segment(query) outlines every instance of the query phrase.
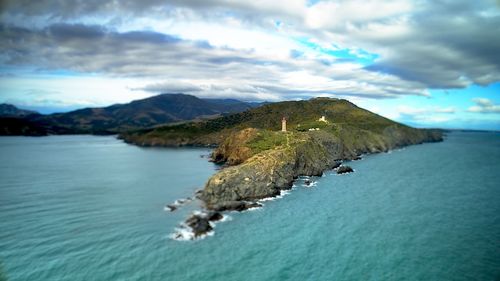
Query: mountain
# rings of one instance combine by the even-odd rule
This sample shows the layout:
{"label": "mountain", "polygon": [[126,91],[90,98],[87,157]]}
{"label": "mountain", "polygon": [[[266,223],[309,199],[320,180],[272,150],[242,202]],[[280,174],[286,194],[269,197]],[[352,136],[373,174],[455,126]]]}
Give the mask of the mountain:
{"label": "mountain", "polygon": [[[221,170],[210,179],[200,196],[209,210],[244,209],[248,202],[279,194],[280,190],[289,188],[296,177],[304,175],[321,175],[324,170],[337,166],[337,161],[357,159],[361,154],[385,152],[399,147],[426,142],[442,141],[442,134],[441,130],[416,129],[393,121],[361,108],[346,100],[326,98],[316,98],[306,101],[290,101],[268,104],[242,112],[207,120],[165,126],[122,133],[119,137],[127,142],[142,146],[211,146],[216,147],[211,157],[214,162],[223,163],[232,167]],[[286,131],[282,132],[282,117],[286,117]]]}
{"label": "mountain", "polygon": [[13,105],[4,103],[0,105],[0,117],[22,117],[34,114],[38,114],[37,112],[33,111],[20,109]]}
{"label": "mountain", "polygon": [[[133,129],[144,128],[165,124],[197,119],[212,118],[225,114],[243,111],[253,107],[241,101],[233,100],[220,100],[200,99],[194,96],[181,94],[162,94],[148,98],[139,100],[124,104],[117,104],[106,107],[96,108],[86,108],[64,113],[59,113],[48,115],[27,116],[26,123],[52,134],[113,134]],[[13,132],[19,133],[24,131],[11,128],[18,123],[9,122],[9,130],[0,130],[0,133]],[[3,122],[0,126],[7,126]]]}
{"label": "mountain", "polygon": [[46,130],[44,126],[34,121],[30,120],[26,118],[12,117],[0,117],[0,136],[18,135],[29,136],[44,136],[48,135],[48,131]]}
{"label": "mountain", "polygon": [[261,105],[260,103],[250,102],[244,102],[239,100],[233,99],[202,99],[205,101],[215,105],[220,110],[224,112],[241,112]]}
{"label": "mountain", "polygon": [[[358,147],[363,147],[365,139],[390,139],[389,135],[394,132],[406,136],[426,131],[412,128],[388,119],[358,107],[346,100],[325,98],[315,98],[307,101],[291,101],[279,102],[265,105],[242,112],[200,122],[195,122],[166,126],[124,133],[120,136],[126,141],[141,145],[166,146],[187,145],[218,146],[233,133],[248,128],[274,132],[280,130],[282,117],[286,117],[288,130],[292,132],[309,132],[309,129],[318,129],[335,137],[341,137],[345,143],[354,150]],[[321,116],[325,116],[327,122],[317,121]]]}
{"label": "mountain", "polygon": [[[160,127],[121,134],[120,137],[127,142],[143,146],[167,146],[178,145],[217,146],[211,155],[212,161],[225,164],[226,168],[220,170],[208,180],[203,190],[199,191],[196,195],[208,210],[207,215],[194,215],[188,218],[185,223],[197,237],[211,230],[209,226],[210,214],[230,210],[240,211],[261,206],[258,201],[265,198],[278,196],[282,190],[290,189],[293,185],[294,180],[301,176],[321,176],[325,170],[336,169],[338,174],[354,171],[343,162],[360,159],[363,154],[385,152],[395,148],[426,142],[442,141],[442,132],[438,130],[416,129],[393,121],[363,109],[345,100],[322,98],[316,98],[306,101],[291,101],[269,104],[242,112],[207,120]],[[286,130],[282,131],[282,117],[286,118]]]}
{"label": "mountain", "polygon": [[48,134],[47,130],[41,124],[36,121],[32,120],[37,118],[41,115],[34,111],[20,109],[13,105],[3,103],[5,104],[0,104],[0,135],[15,135],[38,136],[44,136]]}

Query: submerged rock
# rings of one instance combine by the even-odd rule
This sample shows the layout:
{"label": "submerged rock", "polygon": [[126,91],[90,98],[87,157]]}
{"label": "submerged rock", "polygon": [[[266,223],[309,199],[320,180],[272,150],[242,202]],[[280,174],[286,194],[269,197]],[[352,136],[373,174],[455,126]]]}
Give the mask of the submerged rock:
{"label": "submerged rock", "polygon": [[180,207],[187,203],[191,202],[193,199],[190,197],[188,197],[184,199],[178,199],[172,204],[167,204],[164,209],[167,211],[168,211],[172,212],[176,210]]}
{"label": "submerged rock", "polygon": [[165,210],[172,212],[176,210],[177,208],[175,205],[169,204],[165,206]]}
{"label": "submerged rock", "polygon": [[340,166],[337,170],[337,174],[341,174],[354,172],[354,170],[349,166]]}
{"label": "submerged rock", "polygon": [[304,182],[304,183],[306,186],[310,186],[311,184],[311,180],[310,179],[306,179]]}

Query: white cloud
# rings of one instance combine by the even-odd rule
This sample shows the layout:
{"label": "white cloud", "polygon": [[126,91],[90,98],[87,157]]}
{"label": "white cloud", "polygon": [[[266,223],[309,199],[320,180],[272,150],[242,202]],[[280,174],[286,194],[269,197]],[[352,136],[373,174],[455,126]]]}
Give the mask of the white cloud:
{"label": "white cloud", "polygon": [[[213,95],[247,99],[261,99],[272,100],[302,98],[321,95],[342,96],[359,96],[371,98],[392,98],[404,95],[428,95],[423,84],[405,81],[394,75],[375,72],[364,69],[362,65],[350,61],[320,60],[313,56],[304,56],[294,59],[285,51],[283,56],[276,56],[253,50],[213,46],[203,41],[184,40],[177,37],[155,32],[118,32],[107,30],[100,26],[72,25],[58,24],[39,31],[19,28],[7,28],[3,30],[4,41],[0,46],[4,53],[3,63],[12,66],[25,66],[36,65],[48,71],[61,69],[115,79],[111,84],[115,84],[122,79],[143,80],[142,85],[130,89],[141,89],[148,92],[185,92],[203,96]],[[89,91],[88,96],[109,95],[100,91]],[[58,82],[52,79],[53,87],[59,88]]]}
{"label": "white cloud", "polygon": [[491,100],[484,98],[474,98],[473,101],[477,105],[469,107],[467,111],[477,113],[500,113],[500,104],[494,104]]}
{"label": "white cloud", "polygon": [[[475,83],[486,85],[500,81],[500,38],[497,33],[500,22],[500,10],[488,0],[471,1],[463,0],[426,1],[346,0],[319,1],[313,4],[305,0],[256,1],[252,0],[148,0],[144,1],[80,0],[55,1],[51,0],[2,0],[2,24],[0,46],[2,66],[32,66],[46,70],[72,70],[84,75],[97,74],[107,78],[142,79],[137,87],[146,90],[143,94],[162,91],[179,91],[195,93],[199,95],[232,95],[237,98],[289,99],[322,95],[355,97],[392,98],[410,95],[429,96],[428,88],[463,88]],[[304,38],[326,49],[346,49],[352,54],[360,54],[359,49],[379,55],[374,64],[366,66],[354,60],[338,58],[297,41]],[[448,114],[454,109],[423,109],[434,114]],[[495,105],[491,108],[477,105],[469,111],[495,111]],[[290,56],[292,50],[302,53],[296,59]],[[408,115],[413,111],[403,108],[402,114]],[[139,92],[123,94],[129,97]],[[14,30],[12,26],[26,27]],[[94,96],[103,95],[102,90]]]}
{"label": "white cloud", "polygon": [[453,107],[414,107],[406,105],[401,105],[397,107],[398,112],[403,115],[418,116],[418,115],[433,114],[442,113],[447,114],[451,114],[456,112],[456,109]]}
{"label": "white cloud", "polygon": [[342,28],[346,25],[374,21],[403,15],[411,11],[413,4],[409,1],[388,1],[372,0],[364,1],[354,0],[352,1],[321,1],[314,5],[306,9],[304,20],[308,27],[315,29]]}
{"label": "white cloud", "polygon": [[129,89],[139,87],[143,82],[132,79],[116,78],[108,78],[85,76],[65,77],[63,78],[55,76],[45,75],[41,77],[18,77],[0,78],[0,101],[11,103],[18,105],[30,106],[71,107],[77,106],[81,107],[96,106],[103,106],[118,103],[123,103],[138,99],[145,98],[154,94],[143,91],[132,91]]}

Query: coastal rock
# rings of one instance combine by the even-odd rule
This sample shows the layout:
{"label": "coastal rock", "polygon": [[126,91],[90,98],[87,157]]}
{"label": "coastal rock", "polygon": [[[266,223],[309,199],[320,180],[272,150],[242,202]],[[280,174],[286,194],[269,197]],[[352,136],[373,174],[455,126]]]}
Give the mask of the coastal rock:
{"label": "coastal rock", "polygon": [[165,206],[165,210],[172,212],[176,210],[177,208],[178,207],[172,204],[169,204]]}
{"label": "coastal rock", "polygon": [[195,214],[190,217],[185,221],[186,225],[190,227],[195,237],[198,237],[207,233],[213,230],[213,227],[210,225],[209,218],[205,216],[197,215]]}
{"label": "coastal rock", "polygon": [[332,169],[336,169],[341,166],[341,162],[339,161],[335,161],[331,168]]}
{"label": "coastal rock", "polygon": [[[288,101],[266,105],[240,113],[207,120],[160,127],[144,131],[135,131],[121,136],[124,140],[145,145],[201,145],[212,144],[220,146],[212,153],[212,161],[227,164],[210,178],[201,192],[195,195],[202,200],[208,210],[243,210],[248,208],[250,202],[279,195],[282,190],[291,188],[294,180],[301,176],[321,176],[325,170],[336,169],[339,174],[353,171],[349,166],[342,166],[336,159],[349,160],[359,159],[359,155],[382,152],[408,145],[442,140],[442,132],[438,130],[415,129],[382,117],[361,108],[345,100],[324,98],[317,98],[307,101]],[[288,116],[287,132],[280,132],[282,116]],[[323,114],[330,122],[318,124],[314,121]],[[321,127],[320,130],[309,131],[304,129]]]}
{"label": "coastal rock", "polygon": [[321,176],[323,171],[334,165],[334,158],[324,143],[334,147],[335,140],[331,138],[319,138],[309,135],[301,135],[301,138],[290,139],[287,146],[267,150],[253,156],[238,166],[227,167],[210,178],[199,198],[205,202],[207,209],[218,210],[240,210],[244,201],[253,201],[279,195],[281,190],[291,189],[294,179],[301,175],[314,176]]}
{"label": "coastal rock", "polygon": [[211,209],[215,211],[239,211],[239,212],[247,210],[251,208],[257,208],[262,207],[262,205],[258,203],[254,202],[238,201],[225,201],[210,206]]}
{"label": "coastal rock", "polygon": [[257,135],[258,130],[253,128],[248,128],[234,133],[233,133],[217,148],[216,148],[212,154],[212,161],[215,163],[224,163],[228,165],[235,165],[239,164],[243,162],[252,156],[252,152],[250,148],[245,145]]}
{"label": "coastal rock", "polygon": [[195,191],[194,197],[198,199],[200,199],[200,195],[201,197],[203,193],[203,189],[199,189]]}
{"label": "coastal rock", "polygon": [[191,202],[193,199],[190,197],[188,197],[184,199],[178,199],[172,204],[167,204],[164,209],[168,211],[172,212],[176,210],[180,207],[187,203]]}
{"label": "coastal rock", "polygon": [[337,174],[341,174],[354,172],[354,170],[349,166],[340,166],[337,170]]}
{"label": "coastal rock", "polygon": [[[299,176],[321,176],[326,169],[336,168],[338,174],[350,173],[354,170],[347,166],[341,166],[337,159],[344,159],[348,160],[359,159],[361,154],[374,153],[405,145],[440,140],[440,133],[429,130],[419,130],[400,125],[394,125],[385,128],[382,133],[378,133],[353,127],[339,128],[336,135],[323,130],[303,133],[288,132],[282,135],[286,137],[286,142],[272,148],[260,152],[247,159],[235,166],[226,167],[210,178],[199,197],[209,210],[240,210],[246,201],[254,201],[265,198],[278,196],[281,190],[290,189],[294,180]],[[233,141],[231,145],[242,146]],[[227,146],[223,151],[231,151]],[[249,132],[240,134],[247,136]],[[271,138],[277,138],[273,134]]]}
{"label": "coastal rock", "polygon": [[223,215],[219,212],[209,212],[207,216],[209,221],[218,221],[222,219],[223,219]]}

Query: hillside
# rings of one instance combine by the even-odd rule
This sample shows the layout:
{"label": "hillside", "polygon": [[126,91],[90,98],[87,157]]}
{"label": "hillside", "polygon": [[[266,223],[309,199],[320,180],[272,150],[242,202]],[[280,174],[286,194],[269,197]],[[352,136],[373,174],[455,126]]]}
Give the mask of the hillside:
{"label": "hillside", "polygon": [[[361,154],[382,152],[408,145],[442,140],[441,131],[435,130],[415,129],[390,120],[363,109],[345,100],[322,98],[317,98],[306,101],[291,101],[269,104],[243,112],[199,122],[193,122],[125,133],[120,135],[126,142],[147,146],[193,145],[217,146],[212,155],[212,161],[224,163],[230,166],[220,171],[210,178],[200,196],[209,210],[240,210],[255,203],[259,199],[278,195],[282,189],[290,188],[294,179],[304,175],[320,175],[326,170],[338,166],[339,161],[355,159]],[[287,118],[287,132],[281,132],[281,121],[283,116]],[[322,116],[326,117],[324,121],[319,120]]]}
{"label": "hillside", "polygon": [[[316,128],[333,136],[340,137],[355,148],[362,145],[363,137],[370,136],[388,136],[395,129],[409,135],[418,134],[424,131],[411,128],[358,107],[346,100],[325,98],[316,98],[306,101],[288,101],[270,104],[238,113],[200,122],[193,122],[123,133],[119,136],[128,142],[145,146],[173,146],[184,145],[217,146],[232,133],[247,128],[253,128],[271,132],[281,130],[281,118],[286,116],[288,132],[307,132],[311,129]],[[328,123],[317,120],[324,115]]]}
{"label": "hillside", "polygon": [[19,135],[28,136],[44,136],[48,135],[47,130],[40,124],[30,120],[26,118],[12,117],[0,117],[0,136],[8,136],[12,135],[15,136]]}
{"label": "hillside", "polygon": [[148,98],[139,100],[124,104],[119,104],[98,108],[86,108],[64,113],[60,113],[48,115],[32,115],[26,116],[16,115],[16,117],[27,119],[19,122],[9,121],[8,125],[1,125],[0,133],[22,134],[29,131],[14,127],[18,124],[28,124],[39,131],[44,131],[50,134],[114,134],[128,130],[151,127],[163,124],[173,123],[202,118],[211,118],[226,114],[242,111],[253,107],[253,105],[235,100],[220,100],[200,99],[191,95],[177,94],[162,94]]}
{"label": "hillside", "polygon": [[37,112],[33,111],[20,109],[13,105],[4,103],[0,105],[0,117],[22,117],[34,114],[37,114]]}

